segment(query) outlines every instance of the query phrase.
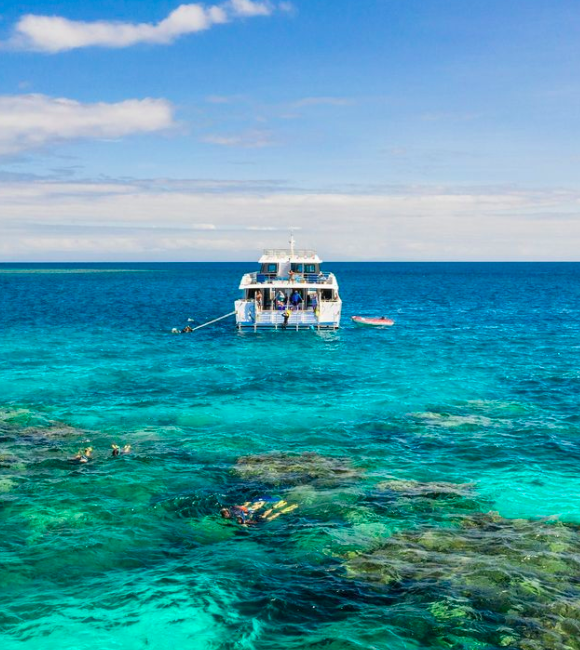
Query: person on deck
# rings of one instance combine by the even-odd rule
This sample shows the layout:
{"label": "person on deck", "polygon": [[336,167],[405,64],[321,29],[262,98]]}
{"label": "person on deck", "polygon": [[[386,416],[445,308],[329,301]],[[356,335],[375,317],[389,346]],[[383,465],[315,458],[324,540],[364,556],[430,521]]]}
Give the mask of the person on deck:
{"label": "person on deck", "polygon": [[303,301],[302,297],[299,292],[295,289],[291,295],[290,300],[292,307],[294,310],[298,309],[300,305]]}
{"label": "person on deck", "polygon": [[261,290],[257,289],[255,296],[256,307],[258,311],[261,311],[263,307],[263,296]]}
{"label": "person on deck", "polygon": [[283,291],[279,290],[276,296],[276,303],[277,309],[281,310],[284,309],[285,304],[287,299]]}

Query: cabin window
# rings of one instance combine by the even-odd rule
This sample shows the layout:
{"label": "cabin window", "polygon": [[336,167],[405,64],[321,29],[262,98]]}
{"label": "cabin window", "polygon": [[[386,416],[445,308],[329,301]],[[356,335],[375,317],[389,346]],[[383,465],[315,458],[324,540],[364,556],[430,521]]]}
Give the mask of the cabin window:
{"label": "cabin window", "polygon": [[321,291],[321,296],[322,300],[329,301],[333,300],[333,291],[331,290],[326,290],[326,289]]}
{"label": "cabin window", "polygon": [[305,264],[304,267],[304,272],[308,274],[312,274],[316,273],[316,265],[314,264]]}
{"label": "cabin window", "polygon": [[275,263],[268,263],[262,265],[262,270],[261,268],[262,273],[273,274],[277,274],[278,270],[278,265]]}
{"label": "cabin window", "polygon": [[292,263],[291,266],[291,270],[296,273],[303,273],[303,267],[304,265],[300,263]]}

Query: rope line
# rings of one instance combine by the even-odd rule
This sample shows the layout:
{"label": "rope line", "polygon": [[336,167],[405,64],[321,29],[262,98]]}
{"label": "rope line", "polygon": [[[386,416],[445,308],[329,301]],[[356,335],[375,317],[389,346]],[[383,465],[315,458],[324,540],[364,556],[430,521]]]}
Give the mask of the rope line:
{"label": "rope line", "polygon": [[236,314],[235,310],[215,319],[203,324],[196,327],[192,329],[190,333],[219,321],[228,317]]}

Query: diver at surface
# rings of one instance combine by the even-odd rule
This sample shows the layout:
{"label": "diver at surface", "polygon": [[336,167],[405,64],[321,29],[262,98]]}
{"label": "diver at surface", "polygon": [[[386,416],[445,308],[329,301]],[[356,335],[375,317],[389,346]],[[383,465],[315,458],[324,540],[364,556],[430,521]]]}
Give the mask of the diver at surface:
{"label": "diver at surface", "polygon": [[83,450],[79,450],[73,457],[69,459],[72,462],[87,463],[92,460],[92,456],[93,448],[92,447],[88,447]]}
{"label": "diver at surface", "polygon": [[[282,514],[286,514],[293,511],[298,508],[298,504],[288,506],[287,502],[282,499],[276,500],[265,498],[254,502],[247,502],[241,505],[236,505],[229,507],[225,507],[220,510],[220,514],[222,518],[234,520],[239,524],[245,526],[252,524],[256,524],[262,521],[272,521]],[[257,512],[267,505],[268,503],[269,507],[261,513]]]}
{"label": "diver at surface", "polygon": [[131,451],[131,445],[125,444],[122,449],[117,444],[113,444],[111,445],[112,449],[112,456],[115,457],[120,455],[121,454],[125,455],[130,453]]}

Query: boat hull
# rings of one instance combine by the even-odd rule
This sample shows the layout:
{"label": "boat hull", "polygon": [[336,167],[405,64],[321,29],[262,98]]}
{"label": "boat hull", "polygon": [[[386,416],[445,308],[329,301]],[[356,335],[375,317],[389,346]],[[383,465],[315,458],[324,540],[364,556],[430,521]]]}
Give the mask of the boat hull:
{"label": "boat hull", "polygon": [[236,326],[240,329],[252,330],[265,329],[292,329],[296,330],[305,329],[338,329],[340,325],[341,309],[340,301],[329,303],[322,303],[319,309],[291,310],[285,325],[284,310],[257,310],[253,301],[240,300],[235,302],[236,310]]}

